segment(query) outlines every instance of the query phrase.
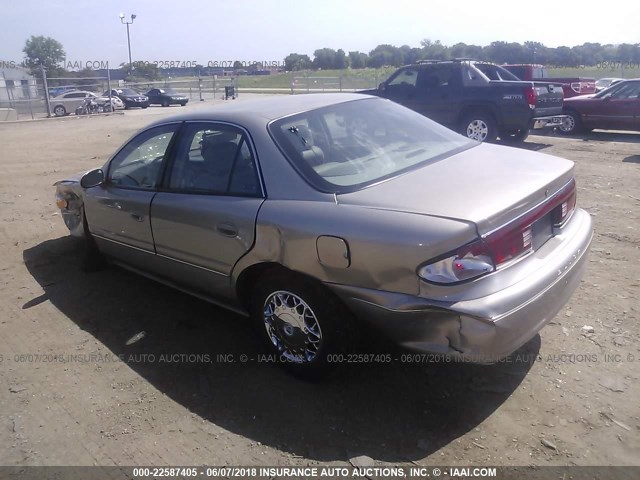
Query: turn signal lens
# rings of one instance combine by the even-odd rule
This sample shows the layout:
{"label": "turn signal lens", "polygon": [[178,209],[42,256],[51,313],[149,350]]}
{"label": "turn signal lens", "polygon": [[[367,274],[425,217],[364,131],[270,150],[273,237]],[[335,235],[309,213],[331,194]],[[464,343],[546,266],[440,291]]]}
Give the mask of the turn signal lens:
{"label": "turn signal lens", "polygon": [[62,198],[57,198],[56,200],[56,204],[59,209],[66,209],[68,206],[68,202],[66,199]]}
{"label": "turn signal lens", "polygon": [[425,265],[418,270],[419,276],[425,280],[433,283],[442,284],[449,284],[469,280],[494,271],[495,267],[490,257],[482,252],[484,246],[482,241],[477,241],[463,247],[449,256],[435,262]]}

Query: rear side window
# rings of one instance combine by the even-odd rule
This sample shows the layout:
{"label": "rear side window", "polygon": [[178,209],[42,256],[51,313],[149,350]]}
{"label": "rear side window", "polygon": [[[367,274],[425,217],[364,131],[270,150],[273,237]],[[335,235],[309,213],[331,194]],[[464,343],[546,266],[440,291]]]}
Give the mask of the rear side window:
{"label": "rear side window", "polygon": [[484,74],[491,80],[510,81],[515,81],[519,80],[514,74],[503,68],[499,66],[491,64],[476,63],[474,66]]}
{"label": "rear side window", "polygon": [[181,136],[176,155],[169,172],[169,190],[177,192],[241,196],[261,196],[255,160],[246,135],[242,130],[226,124],[204,123],[187,124]]}

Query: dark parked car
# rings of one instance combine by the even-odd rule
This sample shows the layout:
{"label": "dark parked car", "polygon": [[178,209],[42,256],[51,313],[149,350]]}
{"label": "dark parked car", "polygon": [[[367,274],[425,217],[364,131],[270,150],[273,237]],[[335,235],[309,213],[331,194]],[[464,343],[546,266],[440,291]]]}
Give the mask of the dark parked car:
{"label": "dark parked car", "polygon": [[149,104],[155,104],[167,107],[173,104],[178,104],[182,106],[186,105],[188,102],[188,97],[170,88],[163,88],[161,89],[155,88],[148,91],[147,95],[149,99]]}
{"label": "dark parked car", "polygon": [[572,134],[595,129],[628,130],[640,130],[640,79],[635,79],[620,82],[597,94],[575,97],[565,100],[564,111],[567,116],[560,129],[564,134]]}
{"label": "dark parked car", "polygon": [[491,63],[467,60],[428,61],[402,67],[377,89],[361,92],[387,98],[412,109],[475,140],[492,142],[498,136],[504,141],[523,141],[528,135],[530,128],[561,124],[563,120],[562,113],[563,92],[561,85],[544,82],[521,81],[505,69]]}
{"label": "dark parked car", "polygon": [[[133,107],[147,108],[149,105],[149,100],[147,96],[143,94],[141,94],[130,88],[126,88],[122,89],[111,89],[111,95],[120,98],[123,102],[125,106],[125,110]],[[106,90],[103,96],[108,96],[110,91]]]}
{"label": "dark parked car", "polygon": [[312,373],[340,360],[357,333],[380,329],[405,348],[483,363],[496,361],[526,343],[555,316],[581,282],[592,237],[591,217],[577,206],[573,162],[548,155],[469,140],[398,104],[366,95],[331,93],[274,97],[219,106],[157,121],[132,137],[102,167],[56,183],[56,202],[72,235],[86,239],[88,268],[95,268],[106,259],[252,317],[271,353],[296,371]]}

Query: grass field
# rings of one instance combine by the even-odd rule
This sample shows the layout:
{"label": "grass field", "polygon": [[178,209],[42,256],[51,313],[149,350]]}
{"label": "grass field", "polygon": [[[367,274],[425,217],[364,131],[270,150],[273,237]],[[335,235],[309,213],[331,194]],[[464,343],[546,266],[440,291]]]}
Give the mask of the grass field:
{"label": "grass field", "polygon": [[626,78],[640,78],[640,69],[638,65],[631,65],[635,68],[628,68],[629,64],[621,66],[625,68],[616,67],[618,68],[604,68],[595,66],[580,68],[564,68],[550,69],[548,74],[552,77],[556,77],[560,78],[565,77],[585,77],[598,79],[607,77]]}

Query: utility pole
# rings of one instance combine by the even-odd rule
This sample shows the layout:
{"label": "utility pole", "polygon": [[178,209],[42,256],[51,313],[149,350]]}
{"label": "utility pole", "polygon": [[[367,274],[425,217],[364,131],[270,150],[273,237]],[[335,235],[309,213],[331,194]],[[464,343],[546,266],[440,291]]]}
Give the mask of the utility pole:
{"label": "utility pole", "polygon": [[121,23],[126,25],[127,33],[128,48],[129,64],[129,76],[131,76],[132,70],[132,60],[131,51],[130,36],[130,32],[129,25],[131,25],[137,16],[135,14],[131,14],[130,21],[125,21],[125,17],[124,13],[120,13],[119,18],[120,16]]}

